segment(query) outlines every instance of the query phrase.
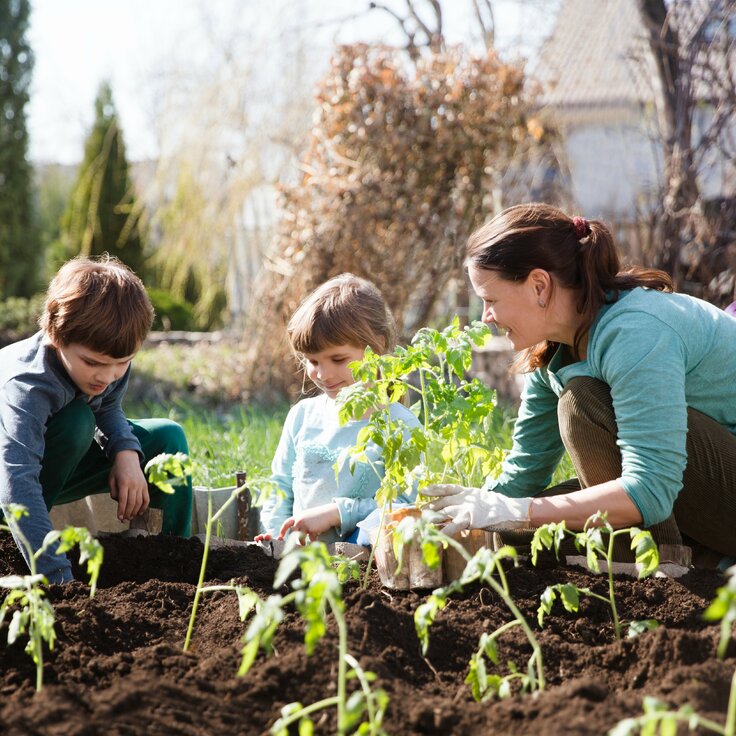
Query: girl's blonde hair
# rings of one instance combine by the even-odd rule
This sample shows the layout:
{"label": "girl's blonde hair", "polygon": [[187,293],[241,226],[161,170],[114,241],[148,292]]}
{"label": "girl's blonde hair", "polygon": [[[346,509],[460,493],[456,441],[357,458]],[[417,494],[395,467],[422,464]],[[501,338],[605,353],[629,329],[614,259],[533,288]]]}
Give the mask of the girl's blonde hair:
{"label": "girl's blonde hair", "polygon": [[320,352],[331,346],[350,345],[359,348],[369,347],[378,354],[389,352],[395,345],[395,323],[390,311],[378,289],[372,282],[349,273],[344,273],[327,281],[305,298],[292,317],[287,327],[287,334],[293,350],[298,356]]}

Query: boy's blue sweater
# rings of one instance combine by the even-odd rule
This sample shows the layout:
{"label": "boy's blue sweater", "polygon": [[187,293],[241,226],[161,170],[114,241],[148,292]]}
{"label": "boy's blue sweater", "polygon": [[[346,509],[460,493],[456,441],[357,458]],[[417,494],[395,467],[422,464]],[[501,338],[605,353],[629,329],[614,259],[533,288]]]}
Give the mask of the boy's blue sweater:
{"label": "boy's blue sweater", "polygon": [[[34,336],[0,349],[0,506],[4,509],[9,503],[22,504],[29,512],[18,524],[34,551],[40,548],[46,535],[52,528],[42,491],[40,475],[45,446],[45,431],[48,420],[75,399],[87,401],[95,417],[96,425],[95,439],[111,461],[119,451],[133,449],[142,456],[141,448],[122,411],[121,404],[129,380],[130,366],[122,378],[110,384],[101,395],[89,398],[78,389],[59,361],[54,348],[45,342],[43,331]],[[55,546],[37,560],[37,570],[53,583],[72,580],[71,566],[65,555],[56,555]],[[19,543],[19,547],[26,557],[26,549]]]}

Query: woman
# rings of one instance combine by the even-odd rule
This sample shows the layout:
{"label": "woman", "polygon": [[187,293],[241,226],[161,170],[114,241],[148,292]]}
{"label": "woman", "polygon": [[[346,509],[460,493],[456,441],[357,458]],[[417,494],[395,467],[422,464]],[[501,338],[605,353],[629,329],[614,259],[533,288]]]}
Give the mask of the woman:
{"label": "woman", "polygon": [[[505,330],[519,356],[516,364],[527,374],[511,452],[505,460],[502,475],[482,489],[435,485],[428,493],[438,497],[431,506],[450,516],[449,533],[465,528],[521,528],[562,521],[578,531],[595,511],[606,512],[612,527],[645,526],[660,545],[683,545],[682,534],[724,555],[736,555],[736,320],[702,300],[672,292],[671,281],[663,271],[632,268],[623,271],[610,233],[602,222],[569,217],[557,208],[542,204],[524,204],[505,210],[471,236],[467,248],[467,265],[473,289],[483,301],[483,321]],[[580,483],[544,491],[565,448],[572,459]]]}

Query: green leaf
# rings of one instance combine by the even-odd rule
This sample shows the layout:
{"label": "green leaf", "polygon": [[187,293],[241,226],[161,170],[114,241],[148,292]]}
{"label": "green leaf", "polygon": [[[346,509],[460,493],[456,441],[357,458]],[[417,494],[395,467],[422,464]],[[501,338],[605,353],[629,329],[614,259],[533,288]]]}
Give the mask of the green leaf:
{"label": "green leaf", "polygon": [[634,527],[630,529],[631,543],[631,548],[635,553],[635,558],[639,571],[639,579],[647,577],[657,571],[659,564],[659,555],[657,546],[650,532]]}
{"label": "green leaf", "polygon": [[659,627],[659,622],[655,619],[645,619],[630,622],[627,634],[627,638],[634,638],[646,632],[654,630]]}

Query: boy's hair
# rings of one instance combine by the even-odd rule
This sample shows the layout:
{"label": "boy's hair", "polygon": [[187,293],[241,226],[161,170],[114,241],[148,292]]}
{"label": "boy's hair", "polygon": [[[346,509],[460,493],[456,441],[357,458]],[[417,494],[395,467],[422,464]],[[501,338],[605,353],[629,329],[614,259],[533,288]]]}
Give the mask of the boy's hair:
{"label": "boy's hair", "polygon": [[74,343],[114,358],[126,357],[137,352],[150,329],[154,314],[153,307],[141,281],[132,270],[114,257],[105,254],[97,259],[78,257],[64,264],[49,285],[42,314],[39,320],[41,328],[55,345],[64,346]]}
{"label": "boy's hair", "polygon": [[374,352],[381,354],[392,350],[395,340],[395,324],[390,311],[377,287],[371,282],[347,272],[327,281],[310,294],[300,305],[288,323],[287,332],[293,350],[299,355],[319,352],[331,346],[350,345],[359,348],[371,347]]}

